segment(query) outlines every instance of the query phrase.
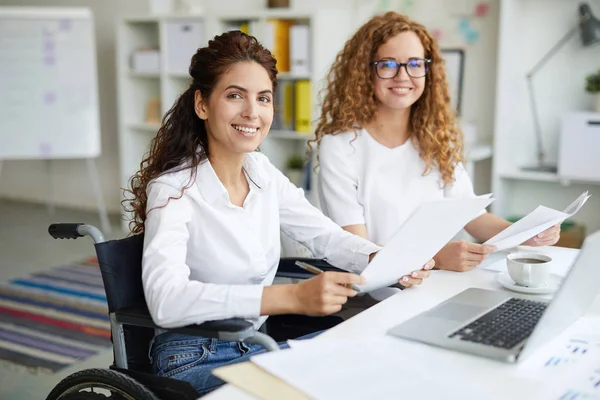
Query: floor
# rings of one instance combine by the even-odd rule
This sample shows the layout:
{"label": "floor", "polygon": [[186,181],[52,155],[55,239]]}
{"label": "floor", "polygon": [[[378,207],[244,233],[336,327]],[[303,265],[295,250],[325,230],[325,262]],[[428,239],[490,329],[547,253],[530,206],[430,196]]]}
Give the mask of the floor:
{"label": "floor", "polygon": [[[51,238],[47,232],[49,224],[56,222],[83,222],[100,227],[98,215],[92,212],[57,209],[52,217],[44,205],[14,202],[0,199],[0,282],[46,269],[49,267],[79,261],[87,257],[95,255],[92,241],[88,238],[81,238],[77,240],[56,240]],[[53,387],[65,376],[82,369],[96,367],[107,367],[112,361],[112,350],[108,350],[53,375],[32,375],[16,368],[0,368],[0,399],[22,400],[44,399]],[[124,236],[120,229],[120,216],[115,215],[111,217],[112,234],[106,236],[110,238]]]}

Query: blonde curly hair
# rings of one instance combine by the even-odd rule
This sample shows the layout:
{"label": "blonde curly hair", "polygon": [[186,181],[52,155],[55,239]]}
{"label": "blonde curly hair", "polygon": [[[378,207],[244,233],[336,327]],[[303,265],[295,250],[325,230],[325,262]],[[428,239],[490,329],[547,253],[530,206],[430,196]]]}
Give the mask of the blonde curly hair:
{"label": "blonde curly hair", "polygon": [[451,107],[444,62],[437,42],[430,34],[424,26],[411,20],[407,16],[391,11],[381,15],[375,16],[361,27],[338,54],[327,76],[327,84],[325,88],[321,114],[317,122],[316,137],[309,142],[309,148],[314,142],[318,145],[325,134],[337,134],[362,128],[374,118],[377,107],[372,84],[373,72],[370,66],[380,46],[401,32],[412,31],[418,36],[425,50],[425,57],[431,59],[423,94],[412,106],[409,127],[410,134],[418,141],[421,157],[426,165],[423,175],[429,174],[434,166],[440,170],[444,184],[452,184],[455,165],[463,160],[463,145],[462,134],[457,123],[455,113]]}

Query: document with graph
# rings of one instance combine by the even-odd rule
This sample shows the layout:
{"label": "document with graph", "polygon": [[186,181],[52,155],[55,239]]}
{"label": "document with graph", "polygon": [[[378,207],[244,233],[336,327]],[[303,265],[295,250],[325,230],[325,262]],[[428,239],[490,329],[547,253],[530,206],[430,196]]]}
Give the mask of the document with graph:
{"label": "document with graph", "polygon": [[562,211],[555,210],[541,205],[530,213],[496,235],[483,244],[496,246],[498,252],[503,250],[517,246],[554,225],[561,223],[568,218],[576,214],[591,196],[586,191]]}
{"label": "document with graph", "polygon": [[518,373],[523,378],[544,383],[540,387],[539,399],[562,399],[569,400],[600,399],[600,317],[588,315],[581,318],[560,335],[525,360],[519,367]]}

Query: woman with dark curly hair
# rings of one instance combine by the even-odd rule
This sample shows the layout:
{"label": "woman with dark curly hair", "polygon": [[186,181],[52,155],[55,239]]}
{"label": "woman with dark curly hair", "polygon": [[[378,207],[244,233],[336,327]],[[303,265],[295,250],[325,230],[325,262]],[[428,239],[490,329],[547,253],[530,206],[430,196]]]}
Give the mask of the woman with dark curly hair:
{"label": "woman with dark curly hair", "polygon": [[[471,182],[463,165],[463,139],[454,112],[451,108],[444,63],[437,43],[424,26],[397,12],[389,12],[372,18],[359,29],[338,55],[328,75],[328,83],[314,141],[319,145],[320,178],[319,183],[320,202],[324,213],[345,229],[379,244],[386,244],[394,233],[421,202],[449,197],[475,197]],[[472,269],[493,251],[494,247],[460,241],[451,241],[435,256],[436,268],[460,271]],[[485,241],[510,225],[506,220],[484,212],[465,226],[466,231],[479,241]],[[560,228],[555,226],[524,243],[535,246],[551,245],[558,241]]]}
{"label": "woman with dark curly hair", "polygon": [[[129,204],[133,212],[132,232],[145,234],[142,267],[143,288],[151,315],[156,324],[166,328],[234,317],[248,319],[259,329],[269,315],[284,314],[328,315],[339,311],[348,298],[357,294],[346,285],[364,283],[359,274],[379,247],[364,239],[343,230],[307,201],[302,190],[297,188],[261,154],[255,151],[268,134],[273,118],[273,98],[276,86],[276,59],[253,38],[237,30],[217,36],[192,57],[190,71],[193,81],[165,117],[161,127],[131,184],[133,196]],[[210,373],[213,368],[245,360],[263,350],[260,346],[158,331],[151,346],[150,357],[154,372],[159,375],[188,381],[202,394],[224,383]],[[351,273],[326,272],[297,284],[272,285],[280,257],[280,231],[307,246],[316,255]],[[405,285],[418,284],[429,275],[429,265],[406,278]]]}

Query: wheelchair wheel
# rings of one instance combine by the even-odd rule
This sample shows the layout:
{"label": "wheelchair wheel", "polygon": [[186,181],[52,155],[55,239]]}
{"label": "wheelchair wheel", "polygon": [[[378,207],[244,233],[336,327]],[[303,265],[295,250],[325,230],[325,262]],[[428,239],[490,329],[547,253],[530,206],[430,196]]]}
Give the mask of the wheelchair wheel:
{"label": "wheelchair wheel", "polygon": [[76,393],[71,393],[64,396],[60,397],[61,400],[103,400],[110,399],[110,397],[106,397],[104,394],[92,392],[78,392]]}
{"label": "wheelchair wheel", "polygon": [[126,375],[116,371],[108,369],[87,369],[71,374],[56,385],[45,400],[111,400],[160,400],[149,390],[144,386],[132,378]]}

